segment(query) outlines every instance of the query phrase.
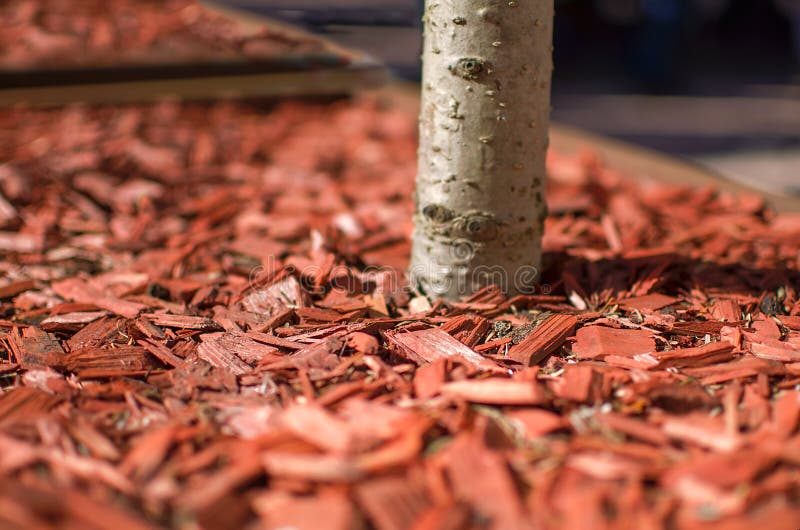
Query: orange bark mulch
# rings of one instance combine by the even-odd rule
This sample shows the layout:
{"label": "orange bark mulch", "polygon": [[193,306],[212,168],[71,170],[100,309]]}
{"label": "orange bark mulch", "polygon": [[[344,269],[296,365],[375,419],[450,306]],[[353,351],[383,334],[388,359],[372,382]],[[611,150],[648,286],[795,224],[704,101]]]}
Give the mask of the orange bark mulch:
{"label": "orange bark mulch", "polygon": [[639,183],[608,169],[593,156],[551,157],[542,292],[510,298],[491,288],[455,304],[429,303],[409,290],[402,273],[408,259],[417,118],[385,101],[368,98],[328,103],[292,102],[273,105],[234,102],[0,111],[0,382],[0,526],[6,528],[152,529],[157,528],[257,528],[417,530],[452,529],[684,529],[795,528],[800,520],[800,301],[797,294],[800,216],[771,213],[757,197],[729,195],[718,190]]}
{"label": "orange bark mulch", "polygon": [[[139,77],[146,79],[151,69],[172,65],[185,69],[201,63],[205,68],[195,71],[193,75],[207,75],[215,70],[224,71],[237,62],[266,63],[291,69],[307,68],[321,64],[345,66],[350,59],[318,37],[272,25],[258,25],[247,24],[206,8],[197,0],[1,0],[0,5],[0,20],[4,28],[0,35],[0,74],[41,70],[64,71],[62,82],[74,82],[75,78],[97,69],[108,68],[118,72],[130,68],[143,70]],[[23,84],[30,84],[30,78],[21,77]]]}

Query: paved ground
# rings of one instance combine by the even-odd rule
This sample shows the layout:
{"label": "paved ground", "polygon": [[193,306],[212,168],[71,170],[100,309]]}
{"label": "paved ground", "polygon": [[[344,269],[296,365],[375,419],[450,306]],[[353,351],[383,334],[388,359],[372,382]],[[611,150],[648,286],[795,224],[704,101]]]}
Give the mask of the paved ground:
{"label": "paved ground", "polygon": [[775,95],[771,97],[683,97],[624,95],[599,95],[584,94],[562,95],[556,93],[554,117],[558,121],[655,149],[695,161],[712,169],[727,177],[766,191],[800,195],[800,99]]}

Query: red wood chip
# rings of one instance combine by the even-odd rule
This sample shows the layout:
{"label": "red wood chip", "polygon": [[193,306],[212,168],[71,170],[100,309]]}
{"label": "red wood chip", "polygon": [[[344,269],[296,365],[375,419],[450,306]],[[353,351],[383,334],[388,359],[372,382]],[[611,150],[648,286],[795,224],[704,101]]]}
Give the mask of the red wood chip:
{"label": "red wood chip", "polygon": [[712,365],[705,367],[684,369],[683,373],[695,377],[702,378],[702,383],[706,385],[729,381],[740,378],[747,378],[762,373],[770,375],[780,375],[785,373],[785,369],[783,365],[777,362],[751,357],[743,357],[730,362]]}
{"label": "red wood chip", "polygon": [[696,444],[702,447],[725,453],[736,450],[744,443],[738,433],[732,434],[726,433],[718,422],[711,422],[708,417],[693,416],[695,417],[680,418],[676,417],[667,419],[662,425],[664,433],[671,438],[689,443]]}
{"label": "red wood chip", "polygon": [[490,326],[489,320],[477,315],[461,315],[453,318],[444,323],[441,328],[469,347],[474,348],[478,345],[488,330]]}
{"label": "red wood chip", "polygon": [[350,530],[354,524],[354,511],[349,498],[345,493],[334,490],[326,490],[315,496],[295,496],[284,493],[267,493],[256,497],[253,504],[263,523],[266,528],[290,528],[300,530],[316,530],[324,528],[331,530]]}
{"label": "red wood chip", "polygon": [[34,288],[36,284],[33,280],[22,280],[13,282],[0,286],[0,299],[11,298]]}
{"label": "red wood chip", "polygon": [[300,438],[325,450],[340,453],[350,452],[356,448],[355,434],[349,427],[347,423],[321,407],[309,404],[290,407],[281,417],[281,422],[291,432]]}
{"label": "red wood chip", "polygon": [[580,403],[588,403],[596,401],[600,398],[598,385],[601,383],[602,379],[591,366],[570,364],[566,366],[562,375],[556,380],[551,382],[549,386],[555,396],[559,398]]}
{"label": "red wood chip", "polygon": [[766,338],[758,342],[753,342],[748,344],[747,349],[754,355],[760,358],[784,362],[796,362],[800,361],[800,348],[792,344],[775,339]]}
{"label": "red wood chip", "polygon": [[733,353],[734,347],[730,344],[726,342],[717,342],[694,348],[689,348],[679,349],[644,355],[650,355],[657,363],[651,367],[660,369],[671,368],[684,368],[704,366],[725,362],[733,359],[735,355]]}
{"label": "red wood chip", "polygon": [[439,328],[430,328],[423,330],[408,332],[386,332],[385,336],[392,351],[419,364],[429,363],[441,359],[452,357],[476,366],[488,366],[491,362],[475,352]]}
{"label": "red wood chip", "polygon": [[170,448],[175,441],[177,430],[173,425],[167,425],[149,431],[138,439],[133,449],[127,453],[120,464],[119,469],[123,474],[142,480],[152,475],[162,464]]}
{"label": "red wood chip", "polygon": [[562,347],[577,325],[577,318],[571,315],[553,315],[541,323],[524,339],[509,350],[508,357],[528,366],[539,363]]}
{"label": "red wood chip", "polygon": [[355,488],[357,501],[363,508],[375,528],[379,530],[402,530],[415,527],[415,523],[430,504],[429,496],[423,483],[410,477],[388,477],[367,481]]}
{"label": "red wood chip", "polygon": [[720,334],[723,328],[727,326],[726,321],[716,321],[708,320],[710,321],[688,322],[676,322],[672,327],[672,329],[675,333],[690,336],[703,337],[710,334],[713,335]]}
{"label": "red wood chip", "polygon": [[380,346],[377,340],[374,336],[365,333],[355,332],[347,336],[347,345],[351,348],[358,352],[373,355],[378,352]]}
{"label": "red wood chip", "polygon": [[109,314],[105,311],[89,311],[85,312],[78,312],[54,315],[45,319],[40,323],[43,330],[51,332],[77,332],[86,325]]}
{"label": "red wood chip", "polygon": [[643,312],[651,312],[675,304],[679,299],[672,297],[656,293],[647,295],[623,299],[618,302],[621,307],[630,310],[634,309]]}
{"label": "red wood chip", "polygon": [[444,384],[441,388],[442,394],[449,397],[479,403],[502,405],[541,405],[548,401],[546,393],[543,388],[534,382],[509,380],[507,379],[491,378],[482,380],[458,381]]}
{"label": "red wood chip", "polygon": [[749,330],[747,330],[746,339],[751,340],[758,341],[766,339],[780,340],[782,337],[782,333],[775,320],[768,318],[763,318],[753,321]]}
{"label": "red wood chip", "polygon": [[100,378],[134,376],[147,374],[159,366],[143,348],[136,346],[120,346],[113,348],[105,348],[89,346],[72,352],[66,358],[65,366],[68,370],[76,373],[82,378]]}
{"label": "red wood chip", "polygon": [[780,316],[779,319],[783,325],[790,329],[794,331],[800,331],[800,316]]}
{"label": "red wood chip", "polygon": [[299,283],[296,278],[292,276],[288,276],[287,278],[266,288],[254,290],[245,297],[242,301],[242,305],[246,310],[257,313],[265,313],[271,316],[281,313],[288,309],[302,307],[304,306],[304,297]]}
{"label": "red wood chip", "polygon": [[204,331],[211,331],[220,329],[220,326],[210,318],[185,315],[157,314],[145,314],[141,316],[146,318],[156,325],[166,327]]}
{"label": "red wood chip", "polygon": [[202,345],[208,345],[213,348],[218,349],[224,349],[227,353],[232,354],[249,364],[256,364],[260,362],[266,362],[283,359],[283,355],[275,347],[259,343],[241,332],[224,332],[222,333],[212,333],[201,335],[200,339],[203,343],[198,350],[203,349],[203,356],[207,351]]}
{"label": "red wood chip", "polygon": [[61,398],[33,388],[27,387],[21,387],[3,394],[0,398],[0,426],[7,426],[16,423],[29,422],[41,417],[51,410],[54,406],[60,402]]}
{"label": "red wood chip", "polygon": [[363,478],[364,473],[352,459],[344,459],[336,455],[304,454],[273,452],[267,452],[263,457],[264,467],[269,475],[280,478],[326,482],[331,483],[351,483]]}
{"label": "red wood chip", "polygon": [[665,445],[669,442],[669,438],[661,429],[654,425],[649,424],[644,421],[635,419],[621,414],[609,413],[599,414],[594,416],[595,421],[604,427],[625,435],[634,439],[658,445]]}
{"label": "red wood chip", "polygon": [[446,375],[446,359],[440,359],[422,366],[415,371],[414,378],[414,388],[416,396],[423,399],[431,397],[439,393],[441,388],[445,381]]}
{"label": "red wood chip", "polygon": [[22,336],[12,335],[11,344],[15,359],[21,366],[27,369],[38,367],[54,367],[63,366],[65,361],[65,353],[59,341],[52,336],[38,328],[31,327],[22,330]]}
{"label": "red wood chip", "polygon": [[97,289],[90,286],[79,279],[73,278],[54,283],[52,286],[55,292],[60,296],[68,300],[80,303],[89,304],[127,318],[132,318],[147,309],[146,305],[121,299],[117,297],[103,293]]}
{"label": "red wood chip", "polygon": [[187,364],[185,361],[173,353],[169,348],[158,342],[151,342],[146,340],[142,340],[137,343],[152,355],[166,365],[174,367],[183,367]]}
{"label": "red wood chip", "polygon": [[43,237],[34,235],[17,233],[0,232],[0,250],[7,252],[30,253],[42,251],[43,246]]}
{"label": "red wood chip", "polygon": [[742,316],[741,308],[735,299],[718,299],[712,304],[711,313],[716,320],[734,322],[741,320]]}
{"label": "red wood chip", "polygon": [[528,439],[535,439],[550,433],[564,427],[564,421],[560,415],[546,410],[545,409],[526,409],[512,410],[506,414],[516,425],[520,426],[524,437]]}
{"label": "red wood chip", "polygon": [[655,351],[656,347],[652,332],[632,329],[618,329],[601,326],[587,326],[578,330],[575,342],[572,347],[572,352],[581,359],[601,359],[608,355],[631,357],[638,354],[647,353]]}
{"label": "red wood chip", "polygon": [[230,350],[229,342],[225,339],[224,334],[208,334],[201,338],[202,342],[197,349],[197,354],[199,357],[215,367],[223,369],[235,375],[242,375],[252,370],[235,352]]}
{"label": "red wood chip", "polygon": [[517,496],[514,481],[505,461],[499,453],[490,450],[479,442],[476,437],[465,434],[456,439],[447,447],[445,455],[446,469],[457,499],[468,503],[476,509],[478,513],[494,522],[494,527],[512,530],[533,528],[532,524],[526,520],[524,507]]}

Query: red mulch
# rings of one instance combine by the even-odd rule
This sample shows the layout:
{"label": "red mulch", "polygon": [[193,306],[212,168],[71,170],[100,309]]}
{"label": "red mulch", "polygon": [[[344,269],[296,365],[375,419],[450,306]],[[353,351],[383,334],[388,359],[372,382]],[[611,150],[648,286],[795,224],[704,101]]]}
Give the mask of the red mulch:
{"label": "red mulch", "polygon": [[[186,62],[220,63],[233,60],[275,60],[285,62],[293,55],[316,54],[323,52],[333,57],[336,53],[320,39],[271,27],[253,28],[202,7],[198,0],[0,0],[0,72],[41,68],[60,69],[82,67],[92,69],[99,67],[156,66],[161,63]],[[339,56],[342,65],[348,60]]]}
{"label": "red mulch", "polygon": [[800,301],[797,294],[800,216],[773,214],[757,197],[637,182],[610,171],[591,155],[551,158],[545,277],[540,294],[508,298],[490,289],[450,306],[412,296],[401,277],[408,255],[415,148],[415,116],[376,99],[349,102],[225,103],[2,111],[0,120],[0,220],[2,343],[0,414],[0,520],[3,528],[257,528],[419,530],[450,529],[794,529],[800,519]]}

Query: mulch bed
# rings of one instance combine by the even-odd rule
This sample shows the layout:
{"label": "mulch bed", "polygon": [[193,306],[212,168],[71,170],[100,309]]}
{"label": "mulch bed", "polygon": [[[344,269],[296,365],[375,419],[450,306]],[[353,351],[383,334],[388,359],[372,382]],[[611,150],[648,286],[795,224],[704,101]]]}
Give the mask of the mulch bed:
{"label": "mulch bed", "polygon": [[21,70],[85,68],[145,66],[178,63],[184,66],[193,62],[222,63],[236,60],[243,61],[287,60],[292,57],[312,56],[323,53],[346,65],[348,60],[319,38],[271,26],[252,27],[202,7],[198,0],[0,0],[0,21],[3,29],[0,33],[0,72]]}
{"label": "mulch bed", "polygon": [[408,260],[417,117],[378,98],[357,101],[187,104],[1,111],[0,116],[0,296],[2,360],[0,364],[0,520],[3,528],[255,528],[419,530],[450,529],[794,529],[800,519],[800,301],[797,294],[800,216],[771,213],[758,197],[641,182],[613,172],[591,155],[550,158],[545,272],[540,293],[509,298],[490,288],[455,304],[430,303],[407,288],[402,272]]}

